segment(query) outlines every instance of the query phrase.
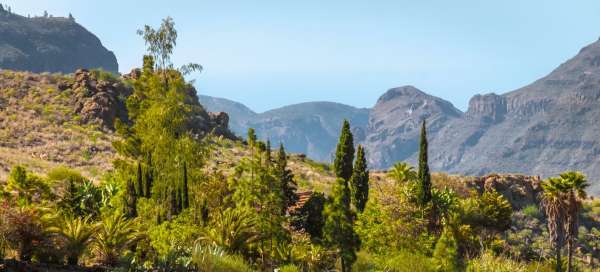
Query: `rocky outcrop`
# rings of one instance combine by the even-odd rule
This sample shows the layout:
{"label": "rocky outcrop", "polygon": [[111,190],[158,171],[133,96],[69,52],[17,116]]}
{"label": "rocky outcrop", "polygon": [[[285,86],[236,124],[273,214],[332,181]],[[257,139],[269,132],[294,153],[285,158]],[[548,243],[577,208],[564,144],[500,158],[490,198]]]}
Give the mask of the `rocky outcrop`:
{"label": "rocky outcrop", "polygon": [[466,113],[466,117],[475,118],[484,118],[491,122],[499,122],[503,120],[505,115],[507,112],[507,106],[506,99],[502,96],[492,93],[491,94],[481,95],[477,95],[472,98],[469,102],[469,107]]}
{"label": "rocky outcrop", "polygon": [[540,203],[542,190],[541,185],[541,180],[539,176],[530,176],[514,174],[492,174],[480,177],[477,177],[468,184],[477,190],[481,195],[483,192],[496,191],[504,196],[511,204],[516,211],[528,205],[534,204],[536,205]]}
{"label": "rocky outcrop", "polygon": [[54,72],[71,73],[81,68],[100,68],[107,71],[118,72],[118,65],[115,55],[104,47],[96,36],[77,23],[72,18],[52,17],[34,17],[30,18],[11,13],[5,10],[0,10],[0,69],[5,69],[37,72]]}
{"label": "rocky outcrop", "polygon": [[75,101],[75,111],[80,117],[80,123],[91,123],[96,124],[105,129],[110,129],[114,128],[114,123],[116,119],[127,120],[127,111],[124,99],[131,94],[131,89],[127,88],[119,81],[114,81],[100,80],[92,73],[83,69],[75,71],[73,84],[59,83],[59,89],[72,89],[75,94],[73,98]]}

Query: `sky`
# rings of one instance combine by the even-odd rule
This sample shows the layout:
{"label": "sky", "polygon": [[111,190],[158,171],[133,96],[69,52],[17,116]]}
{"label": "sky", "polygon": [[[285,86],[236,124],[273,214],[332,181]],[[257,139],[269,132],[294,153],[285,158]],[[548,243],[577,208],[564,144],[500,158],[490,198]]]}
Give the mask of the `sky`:
{"label": "sky", "polygon": [[145,50],[144,41],[135,33],[145,25],[159,26],[162,18],[170,16],[174,19],[179,35],[173,61],[178,66],[192,61],[205,67],[202,73],[191,75],[199,94],[228,98],[242,103],[259,112],[291,104],[312,101],[334,101],[358,107],[371,107],[387,89],[405,85],[412,85],[430,94],[448,100],[461,110],[466,110],[471,96],[480,93],[504,93],[526,85],[543,76],[574,55],[584,46],[597,40],[600,35],[600,0],[559,1],[547,0],[459,1],[435,0],[311,1],[249,1],[164,1],[0,0],[18,14],[42,15],[45,10],[55,16],[67,16],[70,12],[79,23],[99,37],[105,47],[114,52],[118,60],[120,72],[125,73],[140,65]]}

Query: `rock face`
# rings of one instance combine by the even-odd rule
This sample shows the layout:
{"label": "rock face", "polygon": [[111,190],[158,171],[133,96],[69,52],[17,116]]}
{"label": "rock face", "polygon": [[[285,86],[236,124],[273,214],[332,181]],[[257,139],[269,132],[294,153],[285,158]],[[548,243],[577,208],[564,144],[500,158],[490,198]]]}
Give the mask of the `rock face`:
{"label": "rock face", "polygon": [[114,121],[118,118],[123,120],[127,120],[127,112],[125,102],[122,98],[131,94],[131,90],[122,85],[120,82],[111,82],[104,80],[98,80],[95,75],[84,69],[80,69],[75,72],[73,84],[63,83],[59,84],[58,88],[63,90],[71,88],[74,92],[75,108],[75,113],[79,114],[81,123],[94,123],[105,129],[112,129],[114,126]]}
{"label": "rock face", "polygon": [[475,178],[470,185],[475,188],[481,195],[483,192],[496,191],[504,196],[512,205],[515,210],[519,210],[528,205],[533,204],[539,204],[541,200],[541,196],[542,190],[541,185],[541,180],[539,176],[530,176],[510,174],[501,175],[497,174],[492,174]]}
{"label": "rock face", "polygon": [[54,72],[71,73],[81,68],[101,68],[107,71],[118,72],[118,65],[115,55],[101,44],[99,39],[80,25],[76,23],[74,19],[58,17],[37,17],[29,18],[11,13],[0,8],[0,69],[5,69],[38,72]]}
{"label": "rock face", "polygon": [[439,98],[428,95],[412,86],[405,86],[388,90],[385,94],[380,97],[375,106],[371,109],[364,143],[368,153],[369,165],[380,167],[390,165],[397,161],[403,161],[412,157],[418,151],[421,120],[427,119],[430,133],[436,133],[454,119],[460,118],[463,114],[450,103]]}

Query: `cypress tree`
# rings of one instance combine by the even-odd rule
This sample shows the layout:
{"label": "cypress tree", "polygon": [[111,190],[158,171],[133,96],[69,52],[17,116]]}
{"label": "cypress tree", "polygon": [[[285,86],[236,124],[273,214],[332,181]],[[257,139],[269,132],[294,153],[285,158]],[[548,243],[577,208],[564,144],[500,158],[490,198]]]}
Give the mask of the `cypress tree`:
{"label": "cypress tree", "polygon": [[184,161],[183,170],[183,208],[185,209],[189,208],[189,194],[188,181],[187,166],[185,162]]}
{"label": "cypress tree", "polygon": [[178,189],[180,190],[177,190],[177,214],[179,214],[183,209],[183,194],[182,189]]}
{"label": "cypress tree", "polygon": [[352,165],[354,158],[354,149],[353,136],[350,130],[350,126],[348,121],[344,119],[340,136],[336,149],[334,164],[334,168],[336,176],[343,179],[347,181],[351,178],[352,172]]}
{"label": "cypress tree", "polygon": [[266,162],[267,166],[269,166],[271,162],[271,145],[270,140],[267,140],[265,151],[266,151]]}
{"label": "cypress tree", "polygon": [[324,236],[328,244],[336,248],[341,259],[342,269],[343,272],[351,271],[352,265],[356,259],[356,252],[360,246],[360,241],[358,236],[353,229],[353,220],[355,215],[350,207],[351,196],[347,183],[344,179],[338,178],[333,188],[331,198],[325,206],[324,215],[326,219],[323,231]]}
{"label": "cypress tree", "polygon": [[422,123],[420,142],[419,165],[418,174],[418,178],[417,199],[420,205],[425,205],[431,201],[432,196],[431,189],[432,185],[431,182],[431,178],[428,163],[428,145],[426,133],[426,122],[424,119]]}
{"label": "cypress tree", "polygon": [[137,166],[137,177],[136,175],[137,181],[137,195],[141,197],[145,197],[144,190],[143,177],[141,164],[138,161]]}
{"label": "cypress tree", "polygon": [[173,217],[177,215],[177,194],[175,190],[176,189],[171,189],[168,197],[169,208],[167,212],[167,218],[169,221],[172,220]]}
{"label": "cypress tree", "polygon": [[146,192],[146,197],[149,198],[151,197],[151,192],[153,180],[152,165],[152,157],[150,154],[148,157],[148,165],[146,171],[146,181],[145,185],[146,187],[145,194]]}
{"label": "cypress tree", "polygon": [[130,179],[127,183],[126,200],[126,214],[128,218],[133,218],[137,216],[137,199],[134,182]]}
{"label": "cypress tree", "polygon": [[276,166],[276,177],[281,187],[281,190],[284,197],[284,203],[283,212],[285,212],[288,208],[292,206],[298,201],[298,197],[296,194],[296,189],[297,185],[294,180],[294,176],[291,170],[287,169],[287,155],[284,148],[283,144],[280,145],[275,166]]}
{"label": "cypress tree", "polygon": [[368,200],[369,194],[369,172],[367,169],[367,164],[364,149],[362,145],[358,145],[357,153],[356,158],[353,169],[353,172],[350,183],[352,195],[352,201],[359,212],[362,212],[364,209]]}
{"label": "cypress tree", "polygon": [[248,128],[247,136],[247,140],[248,144],[250,147],[254,147],[257,139],[255,132],[256,131],[252,128]]}

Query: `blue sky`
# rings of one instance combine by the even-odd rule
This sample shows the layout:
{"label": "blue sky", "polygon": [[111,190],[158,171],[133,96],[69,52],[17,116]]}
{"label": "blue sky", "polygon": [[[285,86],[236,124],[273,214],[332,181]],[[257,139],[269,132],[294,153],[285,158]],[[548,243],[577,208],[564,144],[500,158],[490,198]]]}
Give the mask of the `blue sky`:
{"label": "blue sky", "polygon": [[41,15],[45,10],[56,16],[66,16],[70,11],[79,23],[97,35],[106,47],[115,52],[123,73],[140,64],[145,44],[134,32],[145,24],[158,26],[162,18],[169,16],[174,18],[180,36],[174,58],[176,64],[194,62],[202,64],[206,70],[195,76],[198,93],[236,100],[259,112],[289,104],[310,101],[333,101],[360,107],[371,107],[388,88],[405,85],[413,85],[426,92],[450,101],[464,111],[472,94],[493,92],[502,93],[521,87],[546,74],[600,36],[600,1],[528,1],[516,0],[494,1],[348,1],[162,1],[0,0],[19,14]]}

